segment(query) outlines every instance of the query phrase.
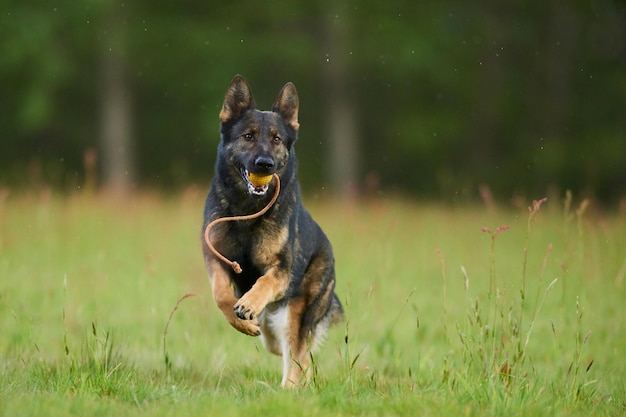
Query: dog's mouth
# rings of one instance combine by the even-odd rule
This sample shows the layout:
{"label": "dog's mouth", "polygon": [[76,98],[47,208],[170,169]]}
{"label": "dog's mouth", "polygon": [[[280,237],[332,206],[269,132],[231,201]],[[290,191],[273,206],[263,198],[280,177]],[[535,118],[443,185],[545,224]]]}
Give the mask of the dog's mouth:
{"label": "dog's mouth", "polygon": [[266,194],[269,188],[269,184],[271,183],[271,180],[264,184],[256,183],[256,184],[252,182],[252,178],[266,177],[254,174],[249,171],[242,165],[239,170],[242,177],[247,187],[248,193],[251,195],[262,196]]}

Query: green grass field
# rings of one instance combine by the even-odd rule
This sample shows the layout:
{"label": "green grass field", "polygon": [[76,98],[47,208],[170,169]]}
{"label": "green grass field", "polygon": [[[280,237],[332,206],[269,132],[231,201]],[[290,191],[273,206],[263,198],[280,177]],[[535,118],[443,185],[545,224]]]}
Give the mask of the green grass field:
{"label": "green grass field", "polygon": [[[326,342],[315,355],[312,384],[296,392],[280,390],[281,360],[265,351],[258,340],[238,333],[229,327],[213,303],[201,255],[199,240],[204,191],[190,190],[176,197],[145,195],[126,201],[109,201],[99,196],[11,195],[0,201],[0,416],[117,415],[131,416],[206,415],[248,416],[265,415],[334,416],[346,415],[521,416],[547,415],[604,416],[626,414],[626,214],[600,214],[578,202],[550,200],[529,214],[527,207],[489,211],[479,207],[454,208],[395,200],[348,206],[308,199],[306,204],[332,240],[337,261],[337,291],[344,305],[348,321],[332,330]],[[170,322],[164,344],[164,328],[178,299],[187,294],[196,294],[181,301]]]}

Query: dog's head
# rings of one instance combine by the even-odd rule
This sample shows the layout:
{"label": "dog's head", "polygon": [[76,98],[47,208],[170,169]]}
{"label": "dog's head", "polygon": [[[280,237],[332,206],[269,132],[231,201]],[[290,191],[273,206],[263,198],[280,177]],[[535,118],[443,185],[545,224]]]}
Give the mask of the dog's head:
{"label": "dog's head", "polygon": [[281,177],[289,164],[292,145],[296,140],[299,127],[298,118],[299,101],[295,86],[291,83],[284,84],[270,112],[256,110],[254,99],[249,85],[242,76],[236,75],[227,91],[220,115],[221,128],[220,159],[217,163],[226,164],[222,168],[227,170],[229,175],[238,175],[242,181],[236,181],[235,185],[251,195],[262,196],[267,193],[269,185],[262,180],[276,173]]}

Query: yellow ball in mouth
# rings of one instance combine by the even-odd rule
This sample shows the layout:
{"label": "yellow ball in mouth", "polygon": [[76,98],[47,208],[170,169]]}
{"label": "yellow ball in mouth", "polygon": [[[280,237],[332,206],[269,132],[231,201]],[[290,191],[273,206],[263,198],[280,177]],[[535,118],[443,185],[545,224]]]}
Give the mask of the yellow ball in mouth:
{"label": "yellow ball in mouth", "polygon": [[272,174],[268,175],[258,175],[251,172],[248,173],[248,178],[251,183],[256,187],[262,187],[270,183],[273,177],[273,175]]}

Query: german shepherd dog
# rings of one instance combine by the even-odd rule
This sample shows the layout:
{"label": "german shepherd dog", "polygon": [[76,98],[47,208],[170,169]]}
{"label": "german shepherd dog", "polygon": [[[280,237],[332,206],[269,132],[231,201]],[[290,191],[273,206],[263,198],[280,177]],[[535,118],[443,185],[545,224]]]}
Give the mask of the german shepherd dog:
{"label": "german shepherd dog", "polygon": [[299,187],[296,177],[297,163],[294,147],[299,128],[298,118],[299,100],[294,84],[288,83],[283,87],[270,111],[257,111],[250,87],[242,76],[236,75],[228,89],[219,115],[221,126],[215,173],[204,209],[204,227],[217,218],[257,213],[268,203],[276,187],[276,180],[261,186],[250,181],[250,175],[263,176],[278,174],[280,181],[280,192],[275,203],[263,216],[250,220],[221,223],[211,230],[210,239],[217,251],[240,264],[243,272],[237,274],[211,251],[203,238],[203,251],[214,300],[231,326],[244,334],[260,337],[265,348],[274,354],[282,356],[283,370],[281,387],[304,385],[310,376],[311,352],[325,337],[329,326],[343,319],[342,305],[334,292],[335,282],[334,259],[330,242],[321,229],[302,205]]}

